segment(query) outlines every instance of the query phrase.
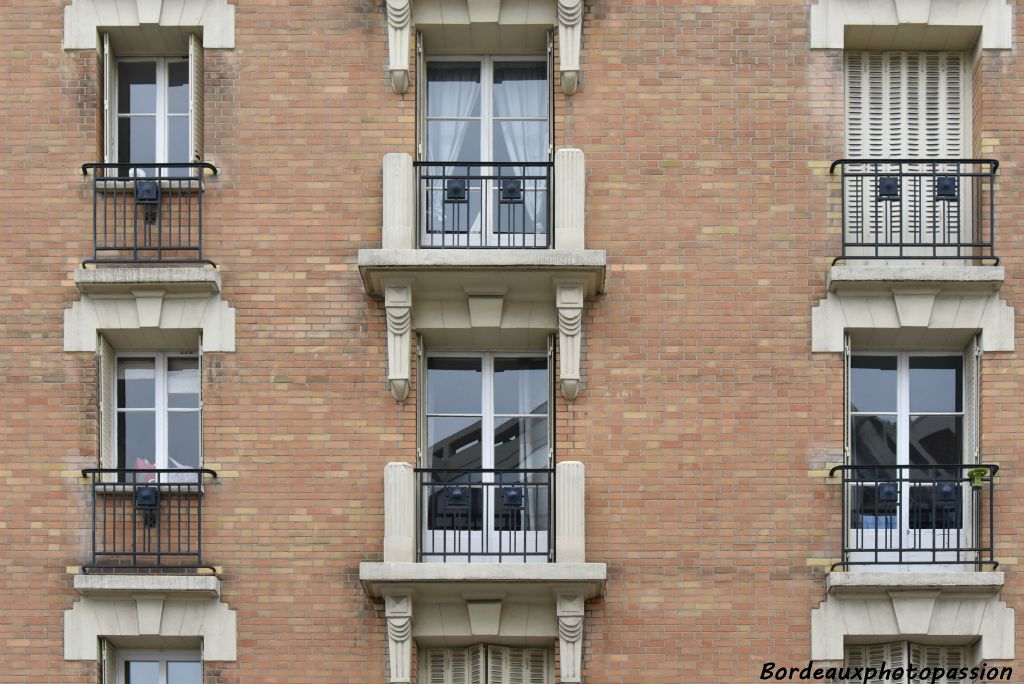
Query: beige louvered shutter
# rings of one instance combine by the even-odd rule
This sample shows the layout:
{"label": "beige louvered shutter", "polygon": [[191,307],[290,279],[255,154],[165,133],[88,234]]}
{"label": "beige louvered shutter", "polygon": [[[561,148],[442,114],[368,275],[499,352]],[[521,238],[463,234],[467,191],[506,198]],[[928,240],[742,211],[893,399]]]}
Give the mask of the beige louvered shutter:
{"label": "beige louvered shutter", "polygon": [[551,679],[551,668],[549,658],[550,650],[541,648],[531,648],[526,649],[525,658],[527,669],[526,684],[552,684]]}
{"label": "beige louvered shutter", "polygon": [[852,342],[850,336],[847,332],[844,336],[844,366],[843,370],[844,394],[843,422],[844,430],[843,436],[844,442],[843,465],[853,465],[851,440],[852,430],[851,408],[852,386],[851,361],[852,355]]}
{"label": "beige louvered shutter", "polygon": [[469,684],[469,649],[461,648],[448,649],[447,678],[447,684]]}
{"label": "beige louvered shutter", "polygon": [[[98,375],[100,468],[110,469],[117,467],[117,456],[114,443],[116,427],[116,359],[114,350],[105,338],[101,334],[98,344]],[[114,475],[103,476],[105,480],[114,481]]]}
{"label": "beige louvered shutter", "polygon": [[[863,645],[850,645],[846,649],[845,667],[854,670],[861,668],[874,668],[876,673],[880,673],[883,666],[889,670],[899,668],[906,669],[906,642],[896,642],[894,643]],[[874,678],[867,680],[867,684],[892,684],[903,680],[900,680]],[[848,681],[864,682],[861,676]]]}
{"label": "beige louvered shutter", "polygon": [[448,684],[446,664],[447,664],[447,653],[448,649],[436,648],[427,650],[424,662],[425,670],[421,673],[420,679],[428,684]]}
{"label": "beige louvered shutter", "polygon": [[[919,669],[928,668],[933,674],[937,668],[941,668],[943,672],[964,667],[966,653],[962,647],[953,647],[947,646],[910,644],[910,662]],[[944,677],[937,679],[930,677],[926,679],[915,678],[910,680],[911,684],[946,684],[962,682],[964,678],[956,678]]]}
{"label": "beige louvered shutter", "polygon": [[468,656],[468,684],[487,684],[487,679],[485,675],[485,647],[481,644],[467,648]]}
{"label": "beige louvered shutter", "polygon": [[102,140],[101,144],[102,154],[101,161],[111,163],[115,161],[116,139],[117,124],[115,96],[116,78],[116,60],[112,51],[109,34],[102,34],[102,108]]}
{"label": "beige louvered shutter", "polygon": [[506,673],[508,668],[508,653],[510,649],[506,647],[496,646],[487,646],[487,684],[508,684],[506,677]]}
{"label": "beige louvered shutter", "polygon": [[198,162],[204,159],[204,62],[202,39],[193,33],[189,37],[190,93],[190,109],[192,152],[192,161]]}
{"label": "beige louvered shutter", "polygon": [[980,442],[981,396],[980,390],[981,372],[981,349],[979,336],[974,336],[966,348],[964,354],[964,445],[963,464],[976,464],[981,462]]}

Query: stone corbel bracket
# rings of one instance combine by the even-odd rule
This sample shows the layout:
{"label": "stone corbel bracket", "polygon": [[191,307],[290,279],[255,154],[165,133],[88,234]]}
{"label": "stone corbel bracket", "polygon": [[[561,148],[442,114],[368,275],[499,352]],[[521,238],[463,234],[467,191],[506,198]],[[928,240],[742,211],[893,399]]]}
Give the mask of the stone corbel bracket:
{"label": "stone corbel bracket", "polygon": [[394,93],[404,94],[408,88],[409,80],[409,44],[412,12],[410,0],[386,0],[387,27],[388,33],[389,61],[388,71]]}
{"label": "stone corbel bracket", "polygon": [[391,684],[411,684],[413,597],[411,590],[385,593],[385,617],[387,633]]}
{"label": "stone corbel bracket", "polygon": [[584,620],[584,596],[580,594],[558,594],[556,598],[556,613],[558,621],[558,634],[561,658],[561,676],[560,681],[564,684],[580,684],[582,680],[582,655]]}
{"label": "stone corbel bracket", "polygon": [[583,331],[583,309],[585,294],[585,281],[573,279],[555,279],[556,303],[558,314],[560,368],[560,385],[563,396],[570,401],[575,400],[579,392],[581,376],[580,371]]}
{"label": "stone corbel bracket", "polygon": [[578,87],[580,76],[580,54],[581,50],[584,6],[582,0],[558,0],[557,8],[560,56],[560,72],[561,84],[564,94],[568,96],[574,94]]}
{"label": "stone corbel bracket", "polygon": [[387,330],[388,372],[387,380],[390,390],[398,401],[405,401],[408,396],[410,388],[410,364],[412,317],[412,280],[398,278],[388,280],[384,287],[385,306]]}

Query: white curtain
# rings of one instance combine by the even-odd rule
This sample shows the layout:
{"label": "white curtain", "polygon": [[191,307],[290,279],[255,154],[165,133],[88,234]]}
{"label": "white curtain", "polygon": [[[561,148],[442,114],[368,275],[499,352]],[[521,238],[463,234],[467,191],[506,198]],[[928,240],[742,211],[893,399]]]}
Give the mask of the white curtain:
{"label": "white curtain", "polygon": [[[503,142],[506,160],[512,162],[533,162],[546,160],[547,126],[538,126],[537,118],[547,114],[546,89],[546,65],[542,63],[498,62],[495,66],[494,113],[499,120],[495,122],[495,152],[500,156],[499,141]],[[543,233],[546,229],[547,208],[543,180],[523,180],[523,196],[522,215],[513,214],[510,228],[517,232]],[[544,167],[504,168],[508,174],[535,176],[543,174]]]}
{"label": "white curtain", "polygon": [[[448,63],[438,62],[430,64],[428,71],[428,94],[431,118],[457,117],[462,119],[479,115],[480,103],[480,68],[478,63]],[[435,122],[428,132],[428,161],[448,162],[453,161],[478,161],[458,158],[472,122],[464,120],[444,120]],[[434,102],[442,103],[434,110]]]}

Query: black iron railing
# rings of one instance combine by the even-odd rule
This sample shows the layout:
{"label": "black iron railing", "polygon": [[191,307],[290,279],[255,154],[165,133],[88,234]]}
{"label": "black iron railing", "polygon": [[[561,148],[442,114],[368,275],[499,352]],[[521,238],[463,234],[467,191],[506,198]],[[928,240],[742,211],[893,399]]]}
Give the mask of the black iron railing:
{"label": "black iron railing", "polygon": [[89,479],[92,492],[92,559],[85,569],[110,568],[125,568],[180,569],[210,567],[204,563],[202,553],[203,510],[203,484],[205,478],[216,478],[216,473],[209,469],[84,469],[83,476]]}
{"label": "black iron railing", "polygon": [[983,159],[842,159],[831,164],[830,173],[841,170],[843,243],[841,259],[966,259],[998,261],[994,253],[995,221],[995,200],[994,185],[998,161]]}
{"label": "black iron railing", "polygon": [[452,562],[550,562],[554,560],[554,526],[555,494],[553,469],[528,469],[508,470],[486,469],[434,469],[416,469],[420,502],[420,518],[418,548],[419,559]]}
{"label": "black iron railing", "polygon": [[552,225],[553,195],[553,162],[438,162],[416,161],[420,225],[419,240],[421,248],[550,248],[553,244]]}
{"label": "black iron railing", "polygon": [[93,257],[84,263],[202,262],[203,194],[203,173],[218,174],[215,165],[203,163],[126,164],[106,163],[82,165],[83,174],[92,175],[93,193],[93,225],[94,247]]}
{"label": "black iron railing", "polygon": [[842,474],[842,529],[841,560],[835,567],[870,565],[942,565],[981,568],[998,566],[994,556],[994,478],[999,466],[992,465],[896,466],[848,466],[833,467],[829,475]]}

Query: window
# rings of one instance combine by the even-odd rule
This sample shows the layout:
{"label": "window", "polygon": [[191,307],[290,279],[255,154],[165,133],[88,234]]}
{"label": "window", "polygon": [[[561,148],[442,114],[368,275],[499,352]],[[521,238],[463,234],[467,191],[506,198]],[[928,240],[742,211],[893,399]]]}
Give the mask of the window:
{"label": "window", "polygon": [[511,246],[530,247],[546,245],[549,219],[548,209],[550,131],[549,122],[549,67],[547,61],[527,58],[486,57],[471,59],[431,59],[426,63],[425,146],[427,162],[464,162],[426,167],[422,242],[427,246]]}
{"label": "window", "polygon": [[426,361],[425,404],[426,450],[423,488],[425,529],[422,548],[423,554],[476,555],[484,559],[506,560],[505,555],[533,561],[547,561],[552,489],[549,410],[552,385],[547,356],[497,353],[431,353]]}
{"label": "window", "polygon": [[848,430],[851,473],[846,494],[849,548],[860,551],[851,555],[852,563],[952,563],[970,560],[971,544],[976,542],[970,521],[973,493],[965,464],[977,463],[977,345],[973,341],[966,353],[920,352],[854,353],[849,358]]}
{"label": "window", "polygon": [[116,360],[116,451],[118,468],[130,470],[200,468],[201,400],[199,360],[197,355],[164,353],[120,353]]}
{"label": "window", "polygon": [[550,649],[538,648],[520,648],[486,645],[477,645],[467,648],[438,648],[428,649],[423,660],[425,675],[421,680],[429,684],[553,684],[552,655]]}
{"label": "window", "polygon": [[[897,684],[917,684],[922,683],[946,684],[965,681],[968,673],[966,662],[966,648],[958,646],[923,645],[909,642],[895,642],[882,644],[846,646],[845,668],[873,668],[880,673],[883,667],[890,671],[887,679],[878,678],[867,680],[872,684],[883,682]],[[909,677],[908,664],[914,667],[917,673],[926,667],[929,671],[925,678]],[[937,668],[941,668],[944,674],[954,671],[953,676],[934,677]],[[864,682],[863,675],[842,681],[857,682]]]}
{"label": "window", "polygon": [[154,651],[138,652],[126,651],[118,655],[117,676],[117,684],[202,684],[202,663],[198,652],[178,651]]}
{"label": "window", "polygon": [[[123,164],[157,164],[201,161],[203,154],[203,55],[201,38],[189,33],[187,42],[180,41],[180,53],[173,55],[117,55],[109,35],[104,34],[102,69],[103,106],[100,144],[105,162]],[[151,176],[158,172],[153,168],[135,167],[131,174]],[[182,175],[180,171],[164,171],[163,175]]]}

